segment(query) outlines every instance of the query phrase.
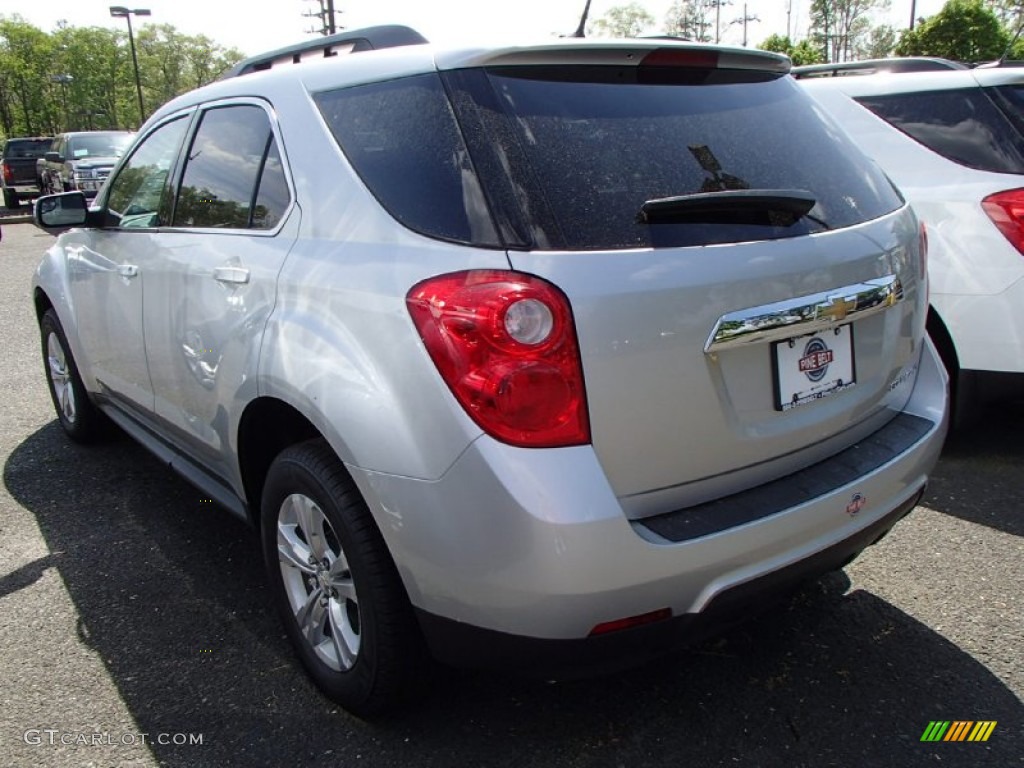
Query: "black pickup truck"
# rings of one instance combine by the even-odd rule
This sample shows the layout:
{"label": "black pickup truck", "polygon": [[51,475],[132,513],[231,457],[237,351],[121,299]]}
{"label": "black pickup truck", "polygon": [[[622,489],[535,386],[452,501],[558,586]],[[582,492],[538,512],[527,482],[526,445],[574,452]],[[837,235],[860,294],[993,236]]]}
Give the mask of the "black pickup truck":
{"label": "black pickup truck", "polygon": [[0,152],[0,188],[2,188],[4,205],[9,209],[18,208],[22,200],[39,196],[41,192],[39,178],[37,174],[37,159],[43,157],[50,148],[53,137],[22,137],[6,139]]}

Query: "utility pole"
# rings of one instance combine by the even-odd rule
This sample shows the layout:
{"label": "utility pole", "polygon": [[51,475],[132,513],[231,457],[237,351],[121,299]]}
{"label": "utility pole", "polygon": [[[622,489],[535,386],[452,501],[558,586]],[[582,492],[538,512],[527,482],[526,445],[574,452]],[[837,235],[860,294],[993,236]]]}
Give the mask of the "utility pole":
{"label": "utility pole", "polygon": [[319,6],[319,11],[312,11],[301,14],[307,18],[315,18],[320,20],[319,28],[308,29],[308,32],[326,36],[335,34],[340,27],[336,22],[336,14],[341,12],[335,10],[335,0],[315,0]]}
{"label": "utility pole", "polygon": [[730,25],[741,23],[743,27],[743,36],[742,43],[743,47],[747,47],[748,43],[748,23],[753,21],[760,22],[759,16],[753,15],[749,15],[747,11],[747,4],[744,3],[742,16],[730,22]]}

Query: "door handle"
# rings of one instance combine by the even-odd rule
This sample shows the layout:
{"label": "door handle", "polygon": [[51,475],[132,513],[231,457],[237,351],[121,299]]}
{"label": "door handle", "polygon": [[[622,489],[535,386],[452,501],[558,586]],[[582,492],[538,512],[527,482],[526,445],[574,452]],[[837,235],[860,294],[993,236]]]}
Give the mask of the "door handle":
{"label": "door handle", "polygon": [[136,265],[128,264],[123,264],[117,266],[117,271],[120,276],[127,278],[135,278],[138,274],[138,268]]}
{"label": "door handle", "polygon": [[244,284],[248,283],[250,277],[250,273],[248,269],[236,267],[216,267],[213,274],[214,279],[221,283]]}

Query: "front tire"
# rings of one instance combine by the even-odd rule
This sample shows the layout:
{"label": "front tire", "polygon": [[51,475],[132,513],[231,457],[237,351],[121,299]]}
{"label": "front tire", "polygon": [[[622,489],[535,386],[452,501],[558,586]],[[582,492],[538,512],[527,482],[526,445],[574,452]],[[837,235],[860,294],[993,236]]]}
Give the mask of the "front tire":
{"label": "front tire", "polygon": [[62,326],[54,310],[49,308],[44,314],[40,322],[40,328],[43,360],[46,370],[48,388],[60,425],[69,438],[80,443],[93,443],[104,435],[105,427],[103,416],[90,399],[81,378],[76,364],[73,358]]}
{"label": "front tire", "polygon": [[393,561],[366,505],[340,461],[322,439],[291,446],[276,457],[267,474],[262,501],[262,542],[271,591],[288,635],[306,671],[326,695],[357,716],[380,715],[403,701],[412,689],[424,661],[423,645],[414,615]]}

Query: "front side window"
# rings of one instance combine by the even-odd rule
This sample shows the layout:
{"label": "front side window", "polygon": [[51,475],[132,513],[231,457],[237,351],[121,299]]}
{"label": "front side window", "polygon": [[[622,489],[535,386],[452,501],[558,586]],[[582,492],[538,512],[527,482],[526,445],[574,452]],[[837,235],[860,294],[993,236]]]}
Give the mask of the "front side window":
{"label": "front side window", "polygon": [[166,225],[160,214],[161,202],[167,189],[167,177],[181,146],[189,121],[183,116],[157,128],[144,139],[111,182],[107,200],[108,212],[120,228],[147,228]]}
{"label": "front side window", "polygon": [[276,226],[291,200],[280,156],[267,114],[262,108],[250,104],[212,108],[204,113],[188,153],[174,215],[174,226],[192,228],[269,229]]}
{"label": "front side window", "polygon": [[878,116],[929,149],[956,163],[979,170],[1003,173],[1024,174],[1024,139],[980,87],[941,91],[895,94],[857,98],[858,102]]}

